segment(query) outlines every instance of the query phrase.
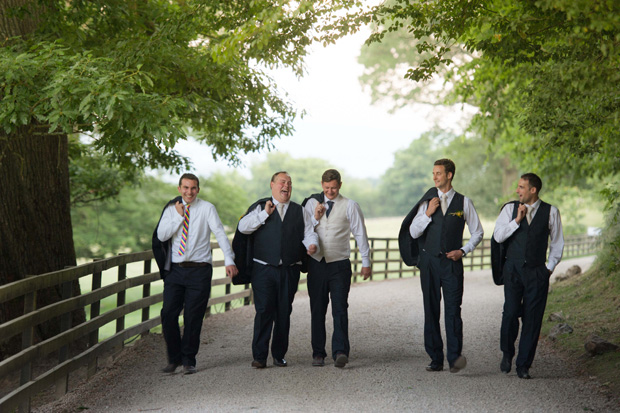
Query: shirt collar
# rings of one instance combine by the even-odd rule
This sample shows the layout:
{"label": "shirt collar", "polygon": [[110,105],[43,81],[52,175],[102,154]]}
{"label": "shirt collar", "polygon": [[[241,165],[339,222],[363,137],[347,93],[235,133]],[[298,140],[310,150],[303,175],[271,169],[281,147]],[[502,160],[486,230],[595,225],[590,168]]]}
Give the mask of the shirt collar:
{"label": "shirt collar", "polygon": [[[453,186],[450,190],[445,193],[448,197],[449,198],[455,193]],[[444,193],[440,190],[437,187],[438,196],[441,198],[442,195],[444,195]]]}
{"label": "shirt collar", "polygon": [[537,201],[530,205],[526,204],[525,203],[526,207],[531,208],[533,210],[537,210],[541,202],[541,201],[540,197]]}

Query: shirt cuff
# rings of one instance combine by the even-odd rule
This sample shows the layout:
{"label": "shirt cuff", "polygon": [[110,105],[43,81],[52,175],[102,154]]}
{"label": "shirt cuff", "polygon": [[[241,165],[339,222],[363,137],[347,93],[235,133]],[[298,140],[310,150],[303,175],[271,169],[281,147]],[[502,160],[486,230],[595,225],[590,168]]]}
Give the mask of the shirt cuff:
{"label": "shirt cuff", "polygon": [[263,224],[264,224],[267,219],[268,219],[269,215],[265,210],[263,210],[259,213],[258,217],[262,225]]}

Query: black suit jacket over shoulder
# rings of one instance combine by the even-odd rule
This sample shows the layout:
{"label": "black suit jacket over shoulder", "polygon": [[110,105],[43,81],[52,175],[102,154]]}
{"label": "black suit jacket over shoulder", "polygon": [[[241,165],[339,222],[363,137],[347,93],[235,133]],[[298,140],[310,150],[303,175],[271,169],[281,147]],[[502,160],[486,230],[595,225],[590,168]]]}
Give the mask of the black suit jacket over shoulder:
{"label": "black suit jacket over shoulder", "polygon": [[159,220],[152,237],[152,248],[154,257],[160,272],[160,276],[163,280],[170,271],[171,267],[171,256],[170,252],[171,244],[171,239],[163,241],[160,241],[157,235],[159,225],[165,209],[172,204],[176,204],[176,202],[182,202],[182,196],[178,196],[168,202],[163,209]]}
{"label": "black suit jacket over shoulder", "polygon": [[417,240],[412,237],[410,233],[410,227],[422,203],[430,200],[438,196],[437,188],[434,187],[429,189],[411,210],[402,222],[398,237],[400,254],[404,263],[409,266],[414,266],[418,264],[419,254],[419,249]]}

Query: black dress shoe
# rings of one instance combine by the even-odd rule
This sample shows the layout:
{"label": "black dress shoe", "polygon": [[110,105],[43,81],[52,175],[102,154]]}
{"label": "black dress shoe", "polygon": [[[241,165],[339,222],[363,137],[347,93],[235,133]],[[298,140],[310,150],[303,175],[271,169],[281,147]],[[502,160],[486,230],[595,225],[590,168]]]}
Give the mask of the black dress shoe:
{"label": "black dress shoe", "polygon": [[529,369],[527,368],[520,368],[522,369],[517,368],[517,374],[519,378],[524,379],[530,379],[532,378],[529,373]]}
{"label": "black dress shoe", "polygon": [[266,366],[266,361],[264,360],[253,360],[253,362],[251,364],[252,367],[259,369],[265,368]]}
{"label": "black dress shoe", "polygon": [[184,370],[183,373],[185,375],[195,374],[197,371],[196,367],[195,366],[191,366],[187,365],[189,366],[184,366],[183,369]]}
{"label": "black dress shoe", "polygon": [[511,370],[512,358],[506,355],[504,355],[500,364],[500,368],[501,372],[508,374]]}
{"label": "black dress shoe", "polygon": [[164,373],[174,373],[177,368],[182,364],[178,363],[169,363],[168,365],[161,370]]}
{"label": "black dress shoe", "polygon": [[278,367],[287,367],[287,361],[284,359],[279,359],[274,357],[273,360],[273,364]]}
{"label": "black dress shoe", "polygon": [[440,364],[435,362],[431,362],[427,367],[426,365],[426,371],[432,372],[436,372],[443,371],[443,364]]}

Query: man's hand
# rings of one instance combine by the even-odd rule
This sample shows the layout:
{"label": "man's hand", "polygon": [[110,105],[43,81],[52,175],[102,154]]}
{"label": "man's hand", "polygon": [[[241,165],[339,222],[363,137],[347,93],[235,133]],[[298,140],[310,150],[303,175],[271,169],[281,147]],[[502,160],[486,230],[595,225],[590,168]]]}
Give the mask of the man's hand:
{"label": "man's hand", "polygon": [[318,202],[314,212],[314,218],[318,221],[321,219],[324,214],[326,210],[325,206],[323,204],[319,203]]}
{"label": "man's hand", "polygon": [[317,251],[317,246],[314,244],[311,244],[307,250],[307,254],[309,255],[312,255],[316,253]]}
{"label": "man's hand", "polygon": [[527,208],[525,204],[520,204],[518,208],[517,216],[516,216],[515,221],[518,225],[525,217],[527,213]]}
{"label": "man's hand", "polygon": [[178,213],[182,216],[184,216],[184,210],[183,203],[179,201],[178,200],[175,204],[175,208]]}
{"label": "man's hand", "polygon": [[275,206],[271,200],[268,200],[265,205],[265,206],[264,210],[269,214],[267,215],[271,215],[275,209]]}
{"label": "man's hand", "polygon": [[431,217],[439,207],[440,205],[440,201],[438,197],[434,197],[428,202],[428,206],[426,212],[427,217]]}
{"label": "man's hand", "polygon": [[228,265],[230,266],[226,266],[225,269],[227,277],[231,278],[237,275],[238,274],[238,270],[236,266],[234,265]]}
{"label": "man's hand", "polygon": [[362,275],[364,280],[366,280],[371,276],[372,272],[372,271],[371,267],[362,267],[361,271],[361,275]]}
{"label": "man's hand", "polygon": [[456,261],[460,260],[463,256],[464,254],[462,250],[460,249],[456,250],[454,250],[449,252],[446,254],[446,258]]}

